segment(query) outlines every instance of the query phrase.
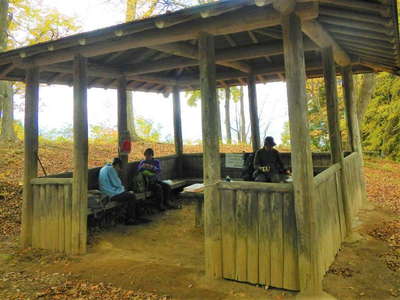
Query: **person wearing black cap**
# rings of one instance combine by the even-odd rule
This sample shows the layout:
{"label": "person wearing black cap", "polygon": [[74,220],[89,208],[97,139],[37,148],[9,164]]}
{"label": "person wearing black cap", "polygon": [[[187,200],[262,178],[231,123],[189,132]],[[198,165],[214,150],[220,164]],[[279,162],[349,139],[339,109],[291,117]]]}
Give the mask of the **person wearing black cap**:
{"label": "person wearing black cap", "polygon": [[276,145],[272,136],[267,136],[264,141],[264,147],[258,150],[255,155],[254,162],[254,175],[255,181],[260,182],[280,182],[280,175],[284,170],[284,166],[281,160],[279,152],[273,147]]}
{"label": "person wearing black cap", "polygon": [[125,188],[122,183],[118,174],[122,169],[122,162],[120,158],[114,158],[113,163],[111,164],[107,164],[100,169],[99,176],[99,185],[100,191],[110,197],[111,201],[119,202],[124,204],[126,213],[125,216],[125,225],[136,225],[142,223],[146,223],[150,222],[150,220],[139,217],[139,213],[137,205],[137,201],[134,193],[125,190]]}

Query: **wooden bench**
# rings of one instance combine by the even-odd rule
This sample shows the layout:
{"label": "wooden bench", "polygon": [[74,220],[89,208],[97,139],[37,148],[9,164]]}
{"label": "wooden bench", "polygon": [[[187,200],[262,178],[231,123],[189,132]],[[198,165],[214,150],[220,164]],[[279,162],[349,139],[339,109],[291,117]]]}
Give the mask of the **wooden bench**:
{"label": "wooden bench", "polygon": [[[88,216],[93,215],[121,206],[124,203],[113,201],[109,201],[104,208],[93,209],[88,207],[87,214]],[[172,191],[179,189],[186,186],[186,185],[190,184],[191,180],[183,179],[175,179],[173,180],[168,180],[168,184],[170,185]],[[136,199],[139,200],[144,200],[148,199],[153,196],[153,193],[150,191],[143,193],[135,193]]]}

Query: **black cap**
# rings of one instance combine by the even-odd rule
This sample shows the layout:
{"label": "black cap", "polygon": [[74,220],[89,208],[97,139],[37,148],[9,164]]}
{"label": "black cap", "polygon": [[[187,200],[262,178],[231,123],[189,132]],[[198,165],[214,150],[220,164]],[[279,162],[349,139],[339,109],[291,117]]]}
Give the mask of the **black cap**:
{"label": "black cap", "polygon": [[267,136],[264,141],[264,145],[268,145],[272,147],[276,145],[272,136]]}

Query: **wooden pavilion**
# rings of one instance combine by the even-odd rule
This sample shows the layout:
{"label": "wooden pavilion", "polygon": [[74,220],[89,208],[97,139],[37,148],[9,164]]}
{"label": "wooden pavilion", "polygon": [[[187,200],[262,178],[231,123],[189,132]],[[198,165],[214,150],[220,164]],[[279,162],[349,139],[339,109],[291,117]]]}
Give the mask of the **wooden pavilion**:
{"label": "wooden pavilion", "polygon": [[[203,173],[205,185],[205,237],[206,275],[212,278],[223,278],[305,292],[320,292],[323,273],[327,271],[343,241],[352,232],[352,219],[364,201],[361,143],[353,93],[353,73],[386,71],[397,74],[400,66],[397,12],[396,0],[227,0],[190,8],[143,20],[110,27],[6,52],[0,54],[0,80],[26,82],[25,123],[25,164],[21,242],[23,247],[40,245],[35,229],[45,218],[59,218],[63,225],[56,236],[61,250],[74,254],[86,252],[87,230],[88,152],[87,87],[118,88],[118,130],[121,137],[127,131],[126,90],[173,93],[176,158],[176,172],[182,173],[183,155],[179,91],[200,89],[202,97],[203,149]],[[218,107],[216,88],[248,84],[253,150],[260,148],[260,136],[257,116],[256,83],[285,80],[287,85],[292,154],[290,158],[294,182],[290,184],[239,182],[221,182],[221,158],[218,140]],[[39,87],[40,83],[74,85],[74,132],[73,179],[37,178],[38,124]],[[331,155],[329,168],[314,177],[308,125],[305,83],[307,78],[325,77]],[[347,122],[350,135],[351,154],[344,157],[340,137],[336,76],[342,74]],[[51,200],[47,215],[36,215],[45,197]]]}

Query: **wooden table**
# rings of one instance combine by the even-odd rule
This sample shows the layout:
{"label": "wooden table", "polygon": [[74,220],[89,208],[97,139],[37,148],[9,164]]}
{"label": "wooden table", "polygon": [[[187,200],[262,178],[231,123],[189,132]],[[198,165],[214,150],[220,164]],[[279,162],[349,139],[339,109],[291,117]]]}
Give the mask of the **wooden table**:
{"label": "wooden table", "polygon": [[180,193],[180,198],[194,200],[195,204],[195,227],[199,227],[203,226],[203,216],[204,196],[204,192],[202,191],[184,191]]}

